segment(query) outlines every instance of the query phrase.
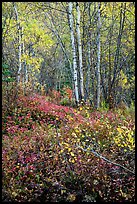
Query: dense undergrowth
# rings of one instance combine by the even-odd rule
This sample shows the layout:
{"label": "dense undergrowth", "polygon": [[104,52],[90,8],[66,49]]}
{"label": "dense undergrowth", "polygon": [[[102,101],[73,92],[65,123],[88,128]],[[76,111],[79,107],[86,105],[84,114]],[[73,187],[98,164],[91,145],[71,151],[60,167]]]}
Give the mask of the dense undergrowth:
{"label": "dense undergrowth", "polygon": [[[95,201],[109,201],[114,202],[118,201],[122,202],[135,200],[135,179],[134,170],[135,166],[134,162],[135,158],[135,123],[133,115],[130,112],[121,110],[109,111],[95,111],[88,105],[81,105],[77,108],[60,105],[54,103],[44,96],[35,95],[30,97],[26,96],[19,98],[16,108],[9,113],[3,115],[2,128],[3,133],[2,146],[2,165],[3,199],[6,193],[12,200],[20,202],[23,201],[55,202],[66,201],[72,202],[77,201],[82,202],[86,201],[90,202]],[[109,162],[104,160],[105,157]],[[115,163],[122,165],[120,166],[113,163]],[[103,158],[99,157],[100,154]]]}

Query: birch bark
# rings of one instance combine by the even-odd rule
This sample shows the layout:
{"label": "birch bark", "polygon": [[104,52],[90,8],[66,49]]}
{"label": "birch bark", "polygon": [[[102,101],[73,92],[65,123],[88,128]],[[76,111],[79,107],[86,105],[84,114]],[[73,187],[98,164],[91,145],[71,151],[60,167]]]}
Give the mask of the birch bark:
{"label": "birch bark", "polygon": [[79,4],[77,1],[76,3],[77,19],[76,29],[77,33],[78,48],[79,60],[79,65],[80,81],[80,99],[83,99],[84,97],[84,92],[83,77],[83,73],[82,58],[82,47],[81,43],[80,28],[80,13]]}
{"label": "birch bark", "polygon": [[101,26],[100,11],[100,3],[98,3],[98,11],[97,15],[98,19],[98,27],[97,42],[97,108],[99,108],[100,104],[100,30]]}
{"label": "birch bark", "polygon": [[74,34],[73,21],[73,17],[72,13],[73,3],[71,2],[69,2],[69,18],[70,28],[71,42],[72,46],[73,62],[73,68],[74,74],[73,72],[74,84],[74,89],[76,104],[80,103],[79,102],[78,86],[78,79],[77,66],[76,51],[75,45]]}
{"label": "birch bark", "polygon": [[89,98],[91,96],[90,89],[90,79],[91,75],[90,71],[91,67],[91,33],[92,35],[91,30],[91,19],[90,8],[91,2],[88,2],[88,16],[89,20],[88,25],[88,38],[87,47],[88,51],[87,49],[88,55],[88,59],[87,70],[86,85],[86,94],[85,99]]}
{"label": "birch bark", "polygon": [[17,80],[18,85],[20,81],[20,74],[22,66],[21,65],[21,29],[19,20],[17,8],[15,2],[13,2],[13,5],[15,12],[17,24],[18,36],[18,65]]}

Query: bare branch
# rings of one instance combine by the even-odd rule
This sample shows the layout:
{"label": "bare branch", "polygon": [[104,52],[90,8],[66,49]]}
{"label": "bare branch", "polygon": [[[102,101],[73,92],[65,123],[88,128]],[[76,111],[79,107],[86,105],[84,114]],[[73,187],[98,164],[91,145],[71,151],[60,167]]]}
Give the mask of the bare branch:
{"label": "bare branch", "polygon": [[[92,149],[89,150],[90,151],[95,155],[95,156],[100,158],[106,161],[107,162],[111,163],[124,169],[128,171],[133,174],[135,174],[135,172],[130,170],[123,166],[117,163],[111,161],[101,155]],[[76,146],[86,152],[88,151],[88,150],[83,148],[78,145]]]}

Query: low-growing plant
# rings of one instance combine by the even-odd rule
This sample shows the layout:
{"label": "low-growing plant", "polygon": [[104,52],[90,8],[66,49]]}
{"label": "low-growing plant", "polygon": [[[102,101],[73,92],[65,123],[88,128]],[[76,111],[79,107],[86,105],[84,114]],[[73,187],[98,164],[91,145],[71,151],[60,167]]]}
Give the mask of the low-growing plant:
{"label": "low-growing plant", "polygon": [[134,120],[131,116],[126,117],[118,112],[104,111],[93,111],[87,106],[81,105],[76,109],[65,106],[58,105],[47,101],[45,96],[40,96],[36,94],[32,96],[20,97],[18,101],[16,109],[9,115],[5,116],[3,121],[2,160],[2,178],[3,186],[14,201],[18,202],[39,200],[39,202],[46,201],[66,202],[92,200],[97,201],[116,202],[135,201],[135,184],[134,165],[133,160],[135,152],[134,139]]}

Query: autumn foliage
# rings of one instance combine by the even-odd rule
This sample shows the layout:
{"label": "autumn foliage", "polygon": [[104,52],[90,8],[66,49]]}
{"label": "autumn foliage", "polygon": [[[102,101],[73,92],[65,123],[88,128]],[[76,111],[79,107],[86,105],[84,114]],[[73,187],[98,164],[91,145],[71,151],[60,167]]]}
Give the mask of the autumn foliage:
{"label": "autumn foliage", "polygon": [[[2,145],[2,172],[3,192],[9,194],[11,201],[25,201],[54,202],[67,201],[71,202],[75,201],[84,202],[84,201],[93,202],[97,201],[116,202],[135,201],[135,186],[134,163],[135,139],[134,135],[135,131],[134,122],[134,118],[129,115],[120,114],[118,111],[113,112],[109,111],[104,112],[94,111],[88,106],[81,105],[76,109],[56,104],[49,101],[46,96],[41,96],[36,94],[29,97],[22,96],[18,99],[16,108],[9,114],[3,116],[2,129],[3,134]],[[131,171],[128,171],[112,163],[107,162],[103,159],[98,157],[91,152],[92,149],[106,158],[125,167]]]}

